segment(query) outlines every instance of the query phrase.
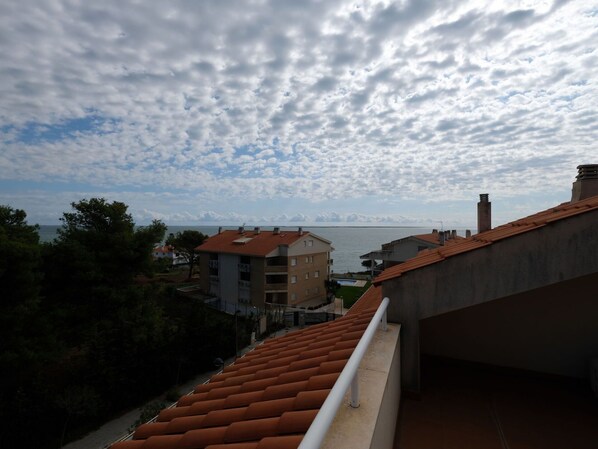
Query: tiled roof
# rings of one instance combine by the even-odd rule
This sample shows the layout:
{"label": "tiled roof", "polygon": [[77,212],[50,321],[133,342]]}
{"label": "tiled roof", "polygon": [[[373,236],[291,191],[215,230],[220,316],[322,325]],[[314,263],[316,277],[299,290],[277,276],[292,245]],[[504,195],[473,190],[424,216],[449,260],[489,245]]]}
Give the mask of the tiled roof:
{"label": "tiled roof", "polygon": [[113,444],[110,449],[290,449],[298,446],[363,334],[381,301],[379,288],[371,287],[346,315],[334,321],[320,324],[268,340],[210,379],[209,383],[197,386],[192,394],[183,396],[173,408],[162,410],[156,422],[139,426],[131,440]]}
{"label": "tiled roof", "polygon": [[233,230],[226,230],[209,238],[195,250],[202,252],[227,253],[254,256],[266,256],[276,249],[281,245],[290,245],[302,238],[308,235],[330,243],[323,239],[307,232],[300,233],[296,231],[282,231],[276,234],[272,231],[261,231],[257,233],[254,231],[246,231],[241,234],[237,231]]}
{"label": "tiled roof", "polygon": [[155,247],[154,250],[153,248],[154,253],[161,253],[166,254],[170,253],[174,251],[174,247],[166,245],[162,246]]}
{"label": "tiled roof", "polygon": [[[422,234],[411,236],[423,241],[437,245],[441,244],[440,243],[439,236],[438,232],[434,233]],[[466,238],[459,236],[455,236],[454,238],[450,238],[445,240],[445,245],[450,245]]]}
{"label": "tiled roof", "polygon": [[553,222],[598,209],[598,195],[587,199],[571,203],[564,203],[560,205],[518,220],[497,227],[487,231],[442,247],[422,251],[415,257],[401,264],[388,268],[373,281],[377,286],[382,282],[398,277],[407,272],[442,261],[449,257],[475,250],[492,244],[498,241],[541,228]]}

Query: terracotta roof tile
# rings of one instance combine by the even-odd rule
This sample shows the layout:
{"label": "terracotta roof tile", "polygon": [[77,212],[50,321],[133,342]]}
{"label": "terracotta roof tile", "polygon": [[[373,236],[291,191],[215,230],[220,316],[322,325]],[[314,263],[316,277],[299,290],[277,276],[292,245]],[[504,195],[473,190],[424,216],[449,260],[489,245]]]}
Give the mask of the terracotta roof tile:
{"label": "terracotta roof tile", "polygon": [[[164,433],[167,434],[180,434],[184,433],[189,430],[200,428],[203,426],[204,420],[206,415],[197,415],[195,416],[187,416],[176,418],[171,421],[167,423],[167,426]],[[139,429],[135,433],[136,437],[138,435]]]}
{"label": "terracotta roof tile", "polygon": [[111,449],[199,449],[207,447],[214,449],[281,449],[296,448],[322,405],[362,335],[381,299],[379,288],[371,287],[345,316],[333,322],[323,323],[273,339],[268,340],[219,374],[215,375],[210,383],[196,387],[194,393],[181,397],[175,407],[161,411],[156,422],[142,425],[136,431],[132,440],[114,444]]}
{"label": "terracotta roof tile", "polygon": [[250,391],[252,392],[238,394],[229,396],[225,401],[225,408],[244,406],[249,405],[255,402],[262,400],[263,395],[264,391]]}
{"label": "terracotta roof tile", "polygon": [[308,429],[317,414],[319,410],[315,410],[307,410],[286,412],[281,415],[278,427],[278,433],[283,435],[286,434],[290,434],[305,433]]}
{"label": "terracotta roof tile", "polygon": [[227,428],[225,442],[255,441],[265,437],[278,435],[278,429],[280,417],[272,417],[274,418],[269,418],[237,422],[232,424]]}
{"label": "terracotta roof tile", "polygon": [[255,442],[245,442],[243,443],[239,443],[225,444],[219,445],[221,444],[207,446],[207,449],[256,449],[259,447],[259,443]]}
{"label": "terracotta roof tile", "polygon": [[245,406],[240,408],[215,410],[209,412],[201,424],[201,427],[213,427],[226,426],[234,422],[244,419],[247,409]]}
{"label": "terracotta roof tile", "polygon": [[296,449],[299,445],[303,437],[302,435],[294,435],[292,436],[286,436],[271,438],[266,438],[262,439],[258,445],[257,449]]}
{"label": "terracotta roof tile", "polygon": [[539,229],[553,222],[565,219],[587,212],[598,209],[598,195],[572,203],[564,203],[554,207],[497,227],[466,239],[460,239],[450,245],[420,252],[417,256],[401,264],[388,268],[374,280],[375,285],[379,285],[383,282],[400,276],[407,272],[443,261],[447,258],[478,249],[504,239]]}
{"label": "terracotta roof tile", "polygon": [[284,398],[274,400],[257,402],[252,404],[248,407],[245,419],[253,419],[280,416],[283,412],[294,410],[295,406],[296,398]]}
{"label": "terracotta roof tile", "polygon": [[[225,436],[229,427],[217,427],[214,428],[191,430],[179,436],[180,442],[175,443],[173,439],[173,444],[161,446],[162,447],[155,449],[164,449],[169,448],[184,449],[201,448],[213,444],[221,444],[224,442]],[[152,437],[151,438],[146,441],[151,441]],[[160,438],[158,437],[153,437],[154,438]]]}
{"label": "terracotta roof tile", "polygon": [[206,252],[236,254],[255,256],[265,256],[276,250],[280,245],[289,246],[309,235],[326,243],[330,242],[314,234],[307,232],[300,234],[296,231],[283,231],[278,234],[276,234],[271,231],[262,231],[258,234],[252,231],[247,231],[240,235],[238,231],[228,230],[210,237],[201,245],[196,248],[197,252]]}
{"label": "terracotta roof tile", "polygon": [[322,390],[318,390],[306,391],[300,392],[297,396],[295,400],[294,406],[295,410],[315,409],[319,409],[324,402],[330,390],[331,389],[324,389]]}

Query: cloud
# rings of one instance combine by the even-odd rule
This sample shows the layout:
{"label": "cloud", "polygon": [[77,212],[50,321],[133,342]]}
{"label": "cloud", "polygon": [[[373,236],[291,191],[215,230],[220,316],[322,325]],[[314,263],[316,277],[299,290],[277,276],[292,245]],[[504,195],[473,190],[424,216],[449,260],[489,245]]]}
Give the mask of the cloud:
{"label": "cloud", "polygon": [[[143,220],[156,216],[175,221],[240,221],[284,218],[292,222],[375,222],[389,218],[386,210],[329,213],[318,208],[328,200],[372,198],[436,200],[439,196],[470,199],[482,188],[504,197],[558,190],[571,183],[574,169],[595,147],[597,107],[595,33],[598,17],[578,2],[525,2],[520,8],[498,2],[409,1],[397,2],[359,1],[246,2],[230,0],[215,2],[76,2],[28,0],[0,7],[0,179],[36,193],[29,203],[40,218],[52,215],[44,204],[58,204],[53,197],[75,199],[73,191],[92,195],[122,191]],[[301,210],[276,210],[290,200],[299,198],[310,205]],[[549,162],[552,176],[546,178],[537,161]],[[243,202],[250,199],[260,212],[250,213]],[[180,200],[157,207],[155,201],[168,201],[166,193]],[[6,188],[5,199],[13,199],[14,188]]]}

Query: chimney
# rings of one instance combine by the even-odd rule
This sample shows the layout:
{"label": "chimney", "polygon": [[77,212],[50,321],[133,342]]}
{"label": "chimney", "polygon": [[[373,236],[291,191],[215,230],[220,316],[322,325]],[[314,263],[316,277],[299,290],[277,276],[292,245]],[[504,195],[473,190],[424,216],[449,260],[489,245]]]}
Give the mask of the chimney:
{"label": "chimney", "polygon": [[280,228],[278,227],[274,227],[273,230],[273,234],[276,235],[280,234]]}
{"label": "chimney", "polygon": [[451,233],[451,239],[455,239],[457,235],[457,231],[456,230],[452,230]]}
{"label": "chimney", "polygon": [[439,242],[440,246],[444,246],[445,240],[445,233],[441,231],[439,234]]}
{"label": "chimney", "polygon": [[218,234],[222,234],[221,233],[223,229],[221,225],[218,229]]}
{"label": "chimney", "polygon": [[571,202],[579,201],[593,196],[598,195],[598,164],[593,164],[589,165],[581,165],[577,166],[578,174],[572,188],[572,197]]}
{"label": "chimney", "polygon": [[254,233],[256,234],[260,234],[261,230],[260,232],[260,227],[255,227],[254,229]]}
{"label": "chimney", "polygon": [[465,238],[470,238],[471,236],[471,230],[467,229],[466,232],[465,236],[467,237]]}
{"label": "chimney", "polygon": [[488,199],[489,194],[480,194],[480,200],[477,205],[478,215],[478,233],[482,233],[491,229],[491,203]]}
{"label": "chimney", "polygon": [[438,232],[438,230],[437,229],[433,229],[432,232],[432,234],[437,234]]}
{"label": "chimney", "polygon": [[238,229],[238,233],[241,234],[245,233],[244,232],[244,227],[242,226],[241,225]]}
{"label": "chimney", "polygon": [[303,229],[304,228],[300,227],[298,229],[298,233],[301,237],[303,234]]}

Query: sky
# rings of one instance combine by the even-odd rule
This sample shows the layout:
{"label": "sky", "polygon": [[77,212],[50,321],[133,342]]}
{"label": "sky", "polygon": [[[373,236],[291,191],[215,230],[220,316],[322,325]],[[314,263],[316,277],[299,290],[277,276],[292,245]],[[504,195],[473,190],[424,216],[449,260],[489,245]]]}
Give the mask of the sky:
{"label": "sky", "polygon": [[125,202],[138,225],[159,219],[170,225],[322,225],[476,227],[476,205],[480,193],[489,193],[495,226],[570,200],[572,184],[580,164],[598,163],[598,1],[477,1],[431,0],[375,1],[293,0],[133,1],[22,0],[0,2],[0,203],[27,211],[29,223],[54,224],[78,200],[98,197]]}

